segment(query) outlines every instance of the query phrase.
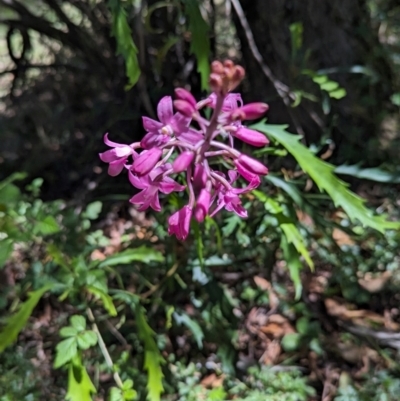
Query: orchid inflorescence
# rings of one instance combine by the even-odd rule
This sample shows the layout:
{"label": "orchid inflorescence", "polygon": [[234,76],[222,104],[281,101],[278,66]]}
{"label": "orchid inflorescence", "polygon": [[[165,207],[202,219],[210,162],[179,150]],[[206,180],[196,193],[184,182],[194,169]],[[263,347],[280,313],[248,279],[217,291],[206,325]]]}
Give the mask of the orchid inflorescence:
{"label": "orchid inflorescence", "polygon": [[[260,185],[260,177],[268,173],[267,167],[255,159],[242,153],[233,147],[235,138],[254,146],[261,147],[268,144],[268,139],[261,133],[243,126],[241,121],[258,119],[269,109],[266,103],[251,103],[244,105],[239,93],[230,93],[243,80],[245,73],[243,68],[228,60],[222,63],[218,61],[212,62],[209,82],[212,94],[204,100],[197,102],[192,94],[184,88],[176,88],[175,93],[177,100],[173,101],[170,96],[163,97],[157,107],[158,121],[143,116],[143,125],[147,133],[140,142],[136,142],[129,145],[116,143],[109,140],[106,133],[104,143],[113,148],[99,155],[101,160],[109,164],[108,173],[112,176],[116,176],[125,168],[128,172],[130,183],[141,191],[129,199],[131,203],[138,206],[139,212],[150,208],[160,212],[159,192],[166,194],[183,191],[187,187],[189,196],[188,203],[168,218],[168,233],[182,240],[186,239],[189,233],[192,216],[201,223],[207,215],[212,217],[223,208],[243,218],[247,217],[247,212],[242,205],[239,196],[255,189]],[[226,172],[215,170],[213,160],[223,157]],[[178,183],[171,177],[186,171],[186,186]],[[246,187],[237,187],[233,185],[240,175],[247,183]],[[207,107],[213,110],[210,119],[205,118],[201,111]],[[136,152],[139,147],[143,149],[140,153]]]}

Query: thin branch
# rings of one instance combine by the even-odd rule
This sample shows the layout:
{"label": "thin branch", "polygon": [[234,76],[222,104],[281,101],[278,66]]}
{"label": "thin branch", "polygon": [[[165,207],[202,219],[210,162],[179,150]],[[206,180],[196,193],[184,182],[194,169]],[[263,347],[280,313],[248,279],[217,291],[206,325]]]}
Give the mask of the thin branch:
{"label": "thin branch", "polygon": [[103,339],[96,323],[95,320],[92,310],[88,307],[86,311],[89,319],[92,324],[92,330],[97,334],[98,338],[98,343],[107,365],[113,372],[113,376],[116,383],[118,387],[122,389],[123,387],[123,383],[119,374],[114,368],[114,364]]}

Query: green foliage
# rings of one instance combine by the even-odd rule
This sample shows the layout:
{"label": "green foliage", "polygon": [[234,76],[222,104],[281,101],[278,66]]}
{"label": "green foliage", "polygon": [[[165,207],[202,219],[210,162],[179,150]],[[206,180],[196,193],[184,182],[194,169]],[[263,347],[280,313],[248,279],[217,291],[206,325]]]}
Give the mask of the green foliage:
{"label": "green foliage", "polygon": [[110,392],[110,394],[109,401],[128,401],[135,400],[137,396],[137,392],[133,389],[133,381],[129,379],[123,383],[123,384],[122,388],[113,387]]}
{"label": "green foliage", "polygon": [[138,50],[132,38],[132,32],[129,25],[126,11],[124,8],[124,4],[119,0],[109,0],[108,4],[112,15],[112,31],[117,43],[117,54],[122,55],[125,60],[126,74],[128,78],[128,82],[127,89],[131,89],[138,81],[141,73],[138,58],[137,56]]}
{"label": "green foliage", "polygon": [[314,180],[320,190],[326,191],[336,206],[342,208],[353,222],[358,221],[363,225],[377,230],[381,232],[390,229],[398,229],[400,224],[395,222],[389,222],[385,216],[373,215],[371,211],[366,208],[364,200],[360,197],[348,189],[348,184],[337,178],[334,174],[334,166],[318,158],[308,149],[300,143],[300,137],[296,135],[291,134],[286,131],[287,126],[260,123],[253,126],[253,128],[263,132],[286,148],[299,164],[302,169]]}
{"label": "green foliage", "polygon": [[164,358],[162,357],[159,349],[154,339],[155,334],[147,322],[143,309],[140,305],[137,305],[135,309],[136,322],[138,330],[138,335],[144,346],[144,367],[147,371],[148,375],[147,386],[147,399],[150,401],[159,401],[164,388],[162,383],[163,375],[161,366],[164,362]]}
{"label": "green foliage", "polygon": [[71,360],[69,364],[68,371],[68,386],[66,398],[67,401],[92,401],[91,395],[96,393],[96,389],[93,384],[85,368],[82,363],[80,356],[77,353]]}
{"label": "green foliage", "polygon": [[306,379],[295,369],[277,371],[265,367],[261,369],[255,368],[250,368],[245,378],[241,381],[229,376],[224,379],[224,385],[216,387],[212,389],[208,389],[199,384],[199,379],[194,363],[185,367],[178,364],[172,367],[174,373],[179,378],[179,401],[196,401],[200,399],[207,401],[220,401],[232,399],[240,401],[306,401],[315,394],[315,390],[307,384]]}
{"label": "green foliage", "polygon": [[31,315],[33,310],[39,301],[42,296],[52,288],[48,285],[30,293],[28,297],[28,300],[24,302],[19,306],[19,310],[13,315],[7,318],[6,322],[5,327],[3,327],[0,333],[0,353],[4,351],[4,349],[10,345],[16,340],[18,335],[25,326],[28,320]]}
{"label": "green foliage", "polygon": [[90,330],[86,330],[86,321],[83,316],[75,315],[70,318],[70,326],[63,327],[60,331],[60,336],[65,338],[56,346],[56,355],[53,367],[58,368],[71,361],[72,365],[76,365],[79,366],[80,360],[75,358],[79,355],[78,350],[86,350],[97,343],[97,337],[96,333]]}
{"label": "green foliage", "polygon": [[202,90],[208,90],[208,81],[210,70],[209,62],[210,50],[209,27],[207,23],[204,19],[201,13],[198,0],[182,0],[184,8],[184,12],[187,16],[189,21],[189,30],[191,34],[191,43],[190,52],[196,56],[197,64],[197,70],[200,74],[201,78],[201,86]]}
{"label": "green foliage", "polygon": [[335,401],[397,401],[400,389],[400,379],[387,371],[383,370],[366,378],[365,382],[363,382],[361,386],[356,386],[352,384],[350,379],[346,373],[341,374],[338,393],[334,400]]}

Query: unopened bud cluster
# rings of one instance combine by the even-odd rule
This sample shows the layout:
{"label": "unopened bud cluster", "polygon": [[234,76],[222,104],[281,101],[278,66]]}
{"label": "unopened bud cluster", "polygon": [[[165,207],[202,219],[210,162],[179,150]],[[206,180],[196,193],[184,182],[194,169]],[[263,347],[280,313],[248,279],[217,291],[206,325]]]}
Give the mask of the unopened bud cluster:
{"label": "unopened bud cluster", "polygon": [[[157,107],[158,121],[143,116],[143,125],[147,133],[142,140],[128,145],[111,142],[105,134],[104,143],[113,148],[99,155],[101,160],[109,164],[108,172],[112,176],[117,176],[123,169],[127,170],[131,184],[141,191],[129,200],[141,211],[151,208],[160,212],[159,192],[166,194],[188,190],[188,200],[185,206],[168,218],[168,232],[183,241],[188,236],[192,217],[201,223],[207,215],[212,217],[223,208],[242,217],[247,217],[247,212],[242,206],[240,195],[247,193],[258,187],[260,183],[260,177],[268,173],[267,167],[257,160],[240,152],[233,147],[236,138],[253,146],[262,147],[268,144],[268,139],[263,134],[242,125],[242,121],[258,119],[268,111],[268,105],[263,103],[243,104],[240,94],[230,92],[244,79],[244,69],[229,60],[223,63],[216,61],[211,64],[210,85],[213,93],[207,98],[198,102],[190,92],[183,88],[177,88],[175,92],[176,100],[168,96],[161,99]],[[186,176],[186,185],[181,185],[171,177],[184,172]],[[247,182],[247,186],[234,186],[240,176]],[[207,119],[202,112],[206,108],[212,108],[211,118]],[[222,157],[224,161],[223,171],[215,169]],[[138,154],[138,148],[143,150]]]}

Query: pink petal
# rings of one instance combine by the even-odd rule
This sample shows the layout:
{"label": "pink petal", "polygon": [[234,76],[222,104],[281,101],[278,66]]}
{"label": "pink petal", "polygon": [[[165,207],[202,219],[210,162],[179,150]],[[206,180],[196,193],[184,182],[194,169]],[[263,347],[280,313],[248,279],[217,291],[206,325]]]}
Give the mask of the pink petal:
{"label": "pink petal", "polygon": [[167,124],[172,117],[173,115],[173,106],[172,99],[170,96],[166,96],[162,98],[158,104],[157,109],[157,114],[159,119],[163,124]]}
{"label": "pink petal", "polygon": [[104,162],[109,163],[114,161],[118,159],[118,157],[116,154],[115,149],[111,149],[107,151],[99,154],[100,159]]}
{"label": "pink petal", "polygon": [[112,162],[109,164],[108,173],[111,176],[117,176],[123,169],[127,158],[122,158]]}
{"label": "pink petal", "polygon": [[107,132],[104,136],[104,142],[107,146],[114,147],[122,147],[127,146],[126,144],[122,144],[110,141],[109,139],[108,141],[108,134]]}
{"label": "pink petal", "polygon": [[147,117],[142,117],[143,127],[144,127],[146,131],[157,131],[163,127],[163,124],[157,121]]}
{"label": "pink petal", "polygon": [[131,184],[135,187],[139,189],[144,189],[148,187],[149,185],[149,181],[147,176],[139,177],[135,176],[130,170],[129,173],[128,177]]}

